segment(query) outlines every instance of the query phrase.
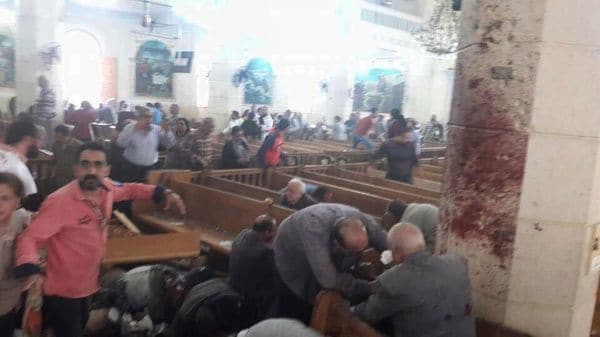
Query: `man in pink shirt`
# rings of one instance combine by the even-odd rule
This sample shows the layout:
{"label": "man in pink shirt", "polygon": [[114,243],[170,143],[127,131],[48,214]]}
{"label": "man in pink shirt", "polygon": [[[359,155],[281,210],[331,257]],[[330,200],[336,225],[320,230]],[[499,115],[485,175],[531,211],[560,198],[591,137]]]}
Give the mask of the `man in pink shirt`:
{"label": "man in pink shirt", "polygon": [[[53,329],[56,336],[65,337],[81,337],[88,318],[89,297],[98,290],[99,270],[104,255],[107,236],[107,224],[111,216],[113,202],[138,199],[152,199],[156,202],[166,201],[166,208],[176,208],[181,214],[185,214],[185,205],[178,195],[160,186],[140,184],[121,184],[112,181],[107,177],[110,171],[105,150],[101,145],[93,143],[81,145],[76,155],[75,173],[76,179],[49,196],[32,222],[19,238],[17,243],[15,276],[20,277],[30,277],[29,286],[40,286],[43,282],[44,304],[43,311],[48,320],[49,327]],[[47,248],[47,261],[44,278],[39,265],[39,250],[42,246]]]}

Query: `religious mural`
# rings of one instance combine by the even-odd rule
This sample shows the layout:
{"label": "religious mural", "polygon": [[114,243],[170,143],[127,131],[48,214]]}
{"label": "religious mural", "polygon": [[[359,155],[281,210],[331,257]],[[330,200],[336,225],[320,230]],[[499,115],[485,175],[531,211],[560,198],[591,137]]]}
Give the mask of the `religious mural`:
{"label": "religious mural", "polygon": [[171,53],[165,44],[156,40],[152,40],[144,43],[138,50],[136,57],[136,72],[135,91],[136,95],[169,98],[173,96],[172,80],[173,81]]}
{"label": "religious mural", "polygon": [[402,106],[404,95],[405,74],[401,71],[397,69],[385,68],[373,68],[364,73],[357,73],[355,79],[353,102],[353,111],[366,111],[376,107],[379,112],[388,112],[396,107],[402,111]]}
{"label": "religious mural", "polygon": [[14,43],[11,37],[0,33],[0,87],[6,87],[13,88],[15,84],[15,54]]}
{"label": "religious mural", "polygon": [[271,64],[267,61],[261,58],[254,58],[249,61],[245,68],[244,75],[245,75],[244,86],[244,104],[265,104],[269,105],[272,103],[274,75]]}

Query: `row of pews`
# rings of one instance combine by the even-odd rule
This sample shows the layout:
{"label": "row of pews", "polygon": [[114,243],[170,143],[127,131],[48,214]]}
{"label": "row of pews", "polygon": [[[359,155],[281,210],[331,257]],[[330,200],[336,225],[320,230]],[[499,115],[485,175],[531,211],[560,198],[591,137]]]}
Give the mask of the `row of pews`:
{"label": "row of pews", "polygon": [[[430,160],[420,167],[424,174],[437,174],[438,180],[434,181],[421,177],[423,184],[414,186],[391,181],[382,178],[383,171],[369,167],[368,163],[282,167],[264,172],[258,169],[220,170],[197,172],[174,170],[161,170],[150,172],[148,182],[163,184],[178,192],[188,205],[188,216],[181,218],[163,211],[160,207],[150,202],[136,201],[133,205],[134,218],[136,222],[143,223],[169,235],[198,235],[207,254],[227,256],[231,249],[231,243],[239,232],[250,225],[251,221],[260,214],[269,213],[280,222],[295,211],[280,205],[264,202],[268,198],[278,200],[280,189],[286,186],[289,179],[299,176],[307,182],[327,186],[333,193],[333,202],[345,203],[356,207],[378,219],[383,214],[388,203],[395,198],[401,198],[408,202],[427,202],[438,204],[440,199],[442,160]],[[340,337],[374,337],[381,336],[376,330],[353,316],[347,303],[338,292],[324,291],[316,300],[311,323],[312,327],[325,336]],[[138,244],[124,249],[137,250]]]}

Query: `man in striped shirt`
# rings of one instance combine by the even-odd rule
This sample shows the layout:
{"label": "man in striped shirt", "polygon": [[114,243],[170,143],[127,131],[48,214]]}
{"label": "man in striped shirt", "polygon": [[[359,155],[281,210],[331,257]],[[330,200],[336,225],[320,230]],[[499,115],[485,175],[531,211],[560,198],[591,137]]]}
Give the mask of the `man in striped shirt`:
{"label": "man in striped shirt", "polygon": [[40,88],[39,96],[35,103],[34,112],[36,123],[44,127],[46,131],[46,139],[43,140],[45,145],[49,147],[53,142],[53,134],[56,122],[54,120],[56,116],[56,103],[55,94],[51,88],[50,88],[48,79],[44,75],[38,76],[38,84]]}

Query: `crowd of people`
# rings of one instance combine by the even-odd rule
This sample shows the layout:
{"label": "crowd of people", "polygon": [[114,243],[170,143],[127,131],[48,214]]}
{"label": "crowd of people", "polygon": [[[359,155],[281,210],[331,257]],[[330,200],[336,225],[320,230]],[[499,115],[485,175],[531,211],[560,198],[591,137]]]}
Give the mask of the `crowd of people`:
{"label": "crowd of people", "polygon": [[[142,266],[120,274],[111,281],[104,281],[99,269],[106,250],[107,228],[114,206],[127,212],[131,200],[152,200],[184,216],[187,212],[184,200],[174,191],[162,186],[143,183],[148,171],[159,167],[159,151],[166,151],[164,168],[200,170],[212,168],[214,120],[206,118],[194,125],[181,116],[177,104],[171,105],[167,116],[160,103],[135,106],[131,112],[126,103],[112,100],[95,110],[87,101],[78,109],[69,104],[65,112],[64,124],[57,124],[52,109],[53,95],[44,78],[40,78],[41,95],[30,114],[23,114],[6,128],[0,149],[0,331],[0,336],[11,336],[21,323],[24,293],[43,295],[44,326],[58,337],[80,337],[91,330],[90,314],[106,308],[106,322],[93,330],[96,336],[170,336],[174,337],[263,336],[319,336],[308,327],[317,295],[321,290],[338,290],[351,304],[351,312],[389,336],[475,336],[466,259],[451,254],[435,255],[438,208],[427,204],[407,204],[400,200],[391,201],[380,223],[353,207],[332,203],[332,193],[326,186],[315,186],[294,177],[280,193],[279,205],[296,210],[280,224],[269,214],[260,215],[232,242],[228,278],[220,278],[207,267],[183,270],[167,265]],[[291,139],[307,139],[314,135],[300,113],[287,112],[272,116],[264,106],[241,113],[234,111],[224,132],[229,138],[223,147],[220,168],[249,168],[252,158],[248,138],[262,142],[256,156],[256,165],[266,169],[280,165],[284,141]],[[374,109],[364,118],[354,114],[345,124],[339,116],[330,128],[334,140],[351,140],[353,146],[373,149],[380,142],[373,158],[388,157],[388,179],[412,183],[412,169],[418,162],[419,137],[414,120],[406,119],[394,109],[388,122]],[[54,193],[40,197],[34,178],[26,165],[27,159],[35,157],[50,135],[56,166]],[[370,248],[390,256],[385,273],[359,278],[354,274],[363,251]],[[93,122],[114,124],[118,133],[108,145],[94,139]],[[443,133],[432,118],[431,132]]]}

